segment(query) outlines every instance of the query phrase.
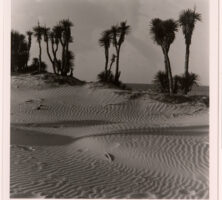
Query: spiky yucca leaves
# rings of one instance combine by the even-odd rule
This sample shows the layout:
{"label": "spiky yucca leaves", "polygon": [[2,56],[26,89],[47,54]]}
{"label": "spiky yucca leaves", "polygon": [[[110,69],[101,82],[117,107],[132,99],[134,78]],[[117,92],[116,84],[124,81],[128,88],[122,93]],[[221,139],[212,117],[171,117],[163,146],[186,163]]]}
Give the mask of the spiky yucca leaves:
{"label": "spiky yucca leaves", "polygon": [[118,43],[119,46],[123,45],[122,44],[125,40],[125,36],[129,34],[131,30],[131,28],[129,25],[128,26],[126,21],[122,21],[124,22],[121,22],[119,28],[118,26],[118,31],[120,35]]}
{"label": "spiky yucca leaves", "polygon": [[68,19],[64,19],[59,22],[60,27],[61,25],[62,31],[63,42],[68,44],[68,43],[72,42],[71,30],[72,29],[70,28],[74,26],[72,22]]}
{"label": "spiky yucca leaves", "polygon": [[178,30],[178,24],[175,20],[171,19],[166,20],[162,20],[158,18],[154,18],[156,19],[152,19],[150,25],[150,33],[154,42],[155,42],[160,46],[161,46],[164,56],[165,62],[165,71],[168,77],[169,85],[169,93],[172,94],[173,92],[173,79],[172,75],[170,62],[168,54],[170,47],[170,46],[173,42],[175,38],[175,34]]}
{"label": "spiky yucca leaves", "polygon": [[[38,72],[39,63],[39,59],[37,58],[33,58],[32,62],[28,69],[27,68],[27,72],[30,72],[28,73],[33,72],[35,73],[37,70]],[[46,63],[42,61],[41,66],[41,72],[45,72],[47,67]]]}
{"label": "spiky yucca leaves", "polygon": [[99,81],[99,82],[106,83],[113,83],[114,81],[114,76],[112,72],[110,71],[107,72],[103,71],[97,75],[97,77]]}
{"label": "spiky yucca leaves", "polygon": [[155,85],[157,90],[161,92],[165,93],[169,92],[169,84],[168,77],[166,73],[167,72],[162,71],[158,71],[154,78],[153,82]]}
{"label": "spiky yucca leaves", "polygon": [[183,34],[184,34],[185,42],[188,46],[189,45],[191,44],[192,34],[195,27],[195,25],[197,21],[201,21],[201,14],[196,12],[196,10],[186,9],[188,10],[184,10],[180,13],[179,20],[179,24],[182,28]]}
{"label": "spiky yucca leaves", "polygon": [[183,91],[186,90],[186,94],[191,91],[193,86],[198,85],[198,82],[199,78],[197,74],[193,73],[188,73],[188,75],[183,74],[182,76],[178,77],[179,88]]}
{"label": "spiky yucca leaves", "polygon": [[[201,21],[201,14],[197,13],[195,9],[194,10],[188,9],[182,11],[179,17],[179,24],[182,28],[183,33],[184,35],[186,47],[185,58],[185,68],[184,72],[185,76],[188,76],[189,70],[189,60],[190,48],[193,31],[195,27],[195,25],[197,21]],[[187,93],[188,89],[185,88],[184,91],[185,95]]]}
{"label": "spiky yucca leaves", "polygon": [[54,41],[57,46],[58,46],[59,42],[62,37],[62,34],[63,30],[62,26],[58,24],[59,25],[54,26],[52,30],[52,33],[53,31],[55,41]]}

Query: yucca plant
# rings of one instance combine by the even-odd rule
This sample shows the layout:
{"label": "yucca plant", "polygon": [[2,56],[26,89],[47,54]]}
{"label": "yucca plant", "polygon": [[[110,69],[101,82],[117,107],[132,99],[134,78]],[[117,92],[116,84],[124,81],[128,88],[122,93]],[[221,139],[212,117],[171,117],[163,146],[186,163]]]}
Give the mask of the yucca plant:
{"label": "yucca plant", "polygon": [[157,90],[164,93],[169,92],[169,85],[168,76],[166,72],[162,71],[158,71],[154,78],[153,82],[155,85]]}
{"label": "yucca plant", "polygon": [[112,72],[111,71],[105,72],[107,71],[102,71],[102,72],[98,74],[97,78],[99,81],[99,82],[114,83],[114,76]]}
{"label": "yucca plant", "polygon": [[[179,24],[182,28],[182,29],[184,36],[186,46],[185,59],[185,68],[184,72],[185,76],[188,76],[189,70],[189,62],[190,48],[192,36],[195,26],[195,25],[197,21],[201,21],[201,14],[197,13],[194,7],[194,10],[189,9],[185,10],[182,11],[179,17]],[[188,89],[184,88],[184,93],[186,94],[189,92]]]}
{"label": "yucca plant", "polygon": [[186,93],[190,92],[192,90],[193,86],[198,85],[198,82],[199,78],[197,74],[193,73],[189,73],[185,75],[184,73],[182,76],[179,77],[178,75],[178,79],[179,89],[181,89],[182,91],[186,90],[187,91]]}
{"label": "yucca plant", "polygon": [[168,54],[170,47],[170,46],[173,42],[175,39],[175,34],[178,30],[178,24],[175,20],[171,19],[166,20],[162,20],[158,18],[154,18],[156,19],[152,19],[150,25],[150,33],[155,43],[160,46],[162,50],[164,55],[165,65],[165,70],[168,77],[168,85],[169,89],[168,90],[171,95],[173,92],[173,80],[170,61]]}
{"label": "yucca plant", "polygon": [[121,47],[125,40],[126,35],[130,34],[131,28],[127,23],[128,22],[124,21],[119,24],[121,25],[116,25],[111,27],[111,32],[112,42],[114,47],[116,51],[116,63],[115,80],[116,84],[118,84],[120,75],[121,74],[119,70],[119,66],[120,54]]}

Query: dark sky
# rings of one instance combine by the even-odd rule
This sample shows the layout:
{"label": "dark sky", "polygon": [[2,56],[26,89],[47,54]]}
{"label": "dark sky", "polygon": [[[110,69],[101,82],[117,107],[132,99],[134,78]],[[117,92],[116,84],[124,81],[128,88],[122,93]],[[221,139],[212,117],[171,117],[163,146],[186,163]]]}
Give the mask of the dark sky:
{"label": "dark sky", "polygon": [[[98,73],[104,69],[104,50],[98,44],[98,40],[102,31],[121,21],[126,20],[132,29],[131,33],[127,37],[125,42],[122,47],[120,62],[120,70],[122,71],[120,79],[124,82],[139,83],[151,83],[154,75],[157,71],[164,69],[164,60],[161,48],[153,42],[149,33],[149,23],[152,18],[170,19],[168,18],[178,19],[179,13],[184,9],[196,7],[198,12],[202,14],[202,22],[197,22],[193,35],[192,40],[190,60],[190,71],[200,74],[200,84],[207,85],[209,84],[209,19],[209,6],[207,0],[12,0],[12,28],[24,33],[36,25],[39,20],[42,25],[46,25],[50,27],[56,25],[59,20],[69,18],[74,24],[72,31],[74,42],[71,46],[71,50],[73,50],[76,56],[74,75],[81,80],[94,81]],[[181,29],[177,34],[174,42],[171,46],[169,54],[172,67],[173,74],[182,74],[184,70],[185,46],[183,35]],[[35,37],[33,43],[31,50],[31,57],[38,57],[38,48]],[[48,68],[51,72],[51,65],[46,55],[45,47],[43,43],[43,60],[48,63]]]}

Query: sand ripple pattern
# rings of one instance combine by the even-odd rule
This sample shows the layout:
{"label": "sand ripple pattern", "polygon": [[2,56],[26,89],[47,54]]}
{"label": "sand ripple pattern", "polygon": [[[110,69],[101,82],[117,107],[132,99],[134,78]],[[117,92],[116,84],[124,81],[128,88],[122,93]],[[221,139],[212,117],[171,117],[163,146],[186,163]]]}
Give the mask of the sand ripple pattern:
{"label": "sand ripple pattern", "polygon": [[[10,194],[12,198],[147,198],[151,199],[160,198],[195,199],[204,199],[209,198],[208,178],[209,162],[209,149],[208,126],[192,126],[199,117],[206,116],[207,121],[208,111],[203,105],[198,106],[183,104],[171,104],[161,103],[150,99],[148,95],[142,98],[131,99],[126,95],[122,95],[118,91],[106,89],[92,89],[87,86],[81,87],[67,87],[36,90],[24,90],[12,89],[11,117],[12,125],[15,130],[24,131],[23,135],[28,134],[29,140],[11,145],[11,155]],[[72,138],[71,142],[64,144],[54,141],[47,145],[48,138],[54,139],[52,133]],[[38,134],[42,137],[47,136],[43,144],[32,141],[29,143],[32,134]],[[185,125],[185,121],[188,125],[184,127],[177,127],[180,123]],[[111,155],[113,159],[107,159],[107,155]]]}

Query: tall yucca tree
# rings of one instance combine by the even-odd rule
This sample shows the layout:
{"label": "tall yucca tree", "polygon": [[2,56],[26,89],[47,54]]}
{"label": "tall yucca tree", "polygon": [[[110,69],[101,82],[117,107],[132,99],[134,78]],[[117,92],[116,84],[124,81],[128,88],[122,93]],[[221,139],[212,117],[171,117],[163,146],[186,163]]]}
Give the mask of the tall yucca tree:
{"label": "tall yucca tree", "polygon": [[[184,74],[187,79],[189,75],[189,60],[190,48],[192,37],[193,32],[195,27],[195,25],[197,21],[201,21],[201,14],[197,13],[195,7],[194,10],[189,9],[185,10],[182,11],[179,16],[179,24],[182,28],[183,33],[184,35],[186,47],[185,58],[185,70]],[[184,92],[186,95],[188,91],[188,88],[186,89],[185,87]]]}
{"label": "tall yucca tree", "polygon": [[26,64],[26,68],[28,65],[29,58],[30,56],[30,52],[32,40],[32,36],[33,32],[31,31],[27,31],[26,33],[28,37],[28,58]]}
{"label": "tall yucca tree", "polygon": [[41,67],[42,59],[41,61],[42,49],[41,44],[43,32],[45,31],[43,31],[43,27],[41,27],[39,23],[38,21],[38,25],[33,28],[34,36],[36,37],[39,47],[39,72],[41,71]]}
{"label": "tall yucca tree", "polygon": [[171,68],[170,61],[168,54],[170,47],[170,46],[173,42],[175,38],[175,32],[179,31],[178,30],[178,23],[172,19],[164,20],[158,19],[160,18],[156,18],[151,20],[150,28],[150,32],[154,41],[155,42],[160,46],[161,46],[164,56],[165,63],[165,67],[166,73],[168,77],[169,85],[169,93],[172,94],[173,92],[173,80]]}
{"label": "tall yucca tree", "polygon": [[69,43],[73,42],[73,40],[71,34],[71,27],[73,27],[73,23],[68,19],[64,19],[65,20],[61,20],[59,23],[62,28],[62,39],[61,37],[60,41],[63,47],[62,56],[62,75],[67,75],[68,71],[69,71],[68,64],[69,60],[68,62],[69,56],[68,57],[69,51]]}
{"label": "tall yucca tree", "polygon": [[118,83],[119,81],[120,73],[119,69],[120,51],[121,47],[125,40],[126,35],[128,35],[129,34],[131,29],[129,25],[128,26],[126,21],[124,21],[120,23],[120,25],[113,26],[111,27],[112,39],[113,46],[115,47],[116,51],[116,67],[115,78],[115,82]]}
{"label": "tall yucca tree", "polygon": [[109,58],[109,50],[111,42],[111,31],[109,30],[104,30],[106,31],[102,32],[101,37],[99,40],[99,45],[102,47],[104,47],[105,55],[105,75],[107,79],[108,66]]}

